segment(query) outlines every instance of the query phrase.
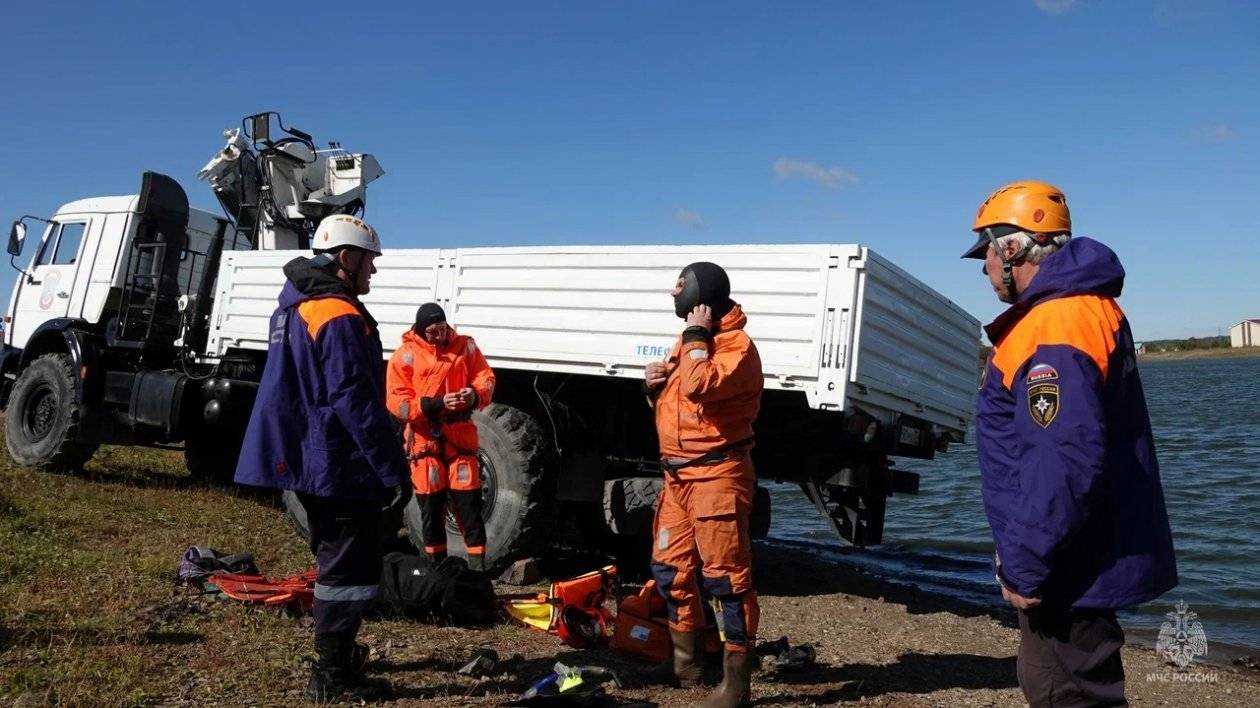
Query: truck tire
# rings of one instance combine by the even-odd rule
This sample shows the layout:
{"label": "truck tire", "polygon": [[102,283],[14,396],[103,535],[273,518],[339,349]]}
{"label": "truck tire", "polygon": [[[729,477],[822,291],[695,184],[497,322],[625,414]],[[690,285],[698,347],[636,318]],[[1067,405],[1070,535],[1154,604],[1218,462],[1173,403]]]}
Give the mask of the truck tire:
{"label": "truck tire", "polygon": [[75,384],[76,372],[71,356],[64,354],[45,354],[34,361],[19,375],[9,399],[6,422],[6,442],[9,453],[16,464],[53,471],[63,471],[81,468],[94,454],[99,445],[76,442],[81,414],[81,403],[78,399]]}
{"label": "truck tire", "polygon": [[651,537],[657,498],[663,486],[663,480],[658,478],[624,478],[605,481],[604,504],[604,517],[607,530],[614,535],[647,538]]}
{"label": "truck tire", "polygon": [[[281,494],[281,502],[284,508],[286,518],[304,544],[309,546],[311,535],[308,515],[295,492],[285,489]],[[384,551],[405,549],[406,541],[399,541],[403,531],[403,522],[397,513],[385,511],[382,517],[382,544]],[[418,509],[416,499],[409,500],[408,511],[414,508]]]}
{"label": "truck tire", "polygon": [[[615,535],[647,538],[651,537],[657,498],[663,486],[663,480],[658,478],[624,478],[605,482],[604,509],[606,530]],[[753,504],[749,520],[751,539],[763,539],[768,536],[771,520],[771,501],[768,489],[757,484],[754,490]]]}
{"label": "truck tire", "polygon": [[[553,450],[550,439],[536,420],[521,410],[502,404],[492,404],[472,415],[480,437],[478,454],[482,469],[483,513],[487,537],[486,560],[488,569],[501,569],[518,559],[537,555],[544,549],[552,526],[555,501]],[[422,520],[419,505],[413,501],[406,509],[404,519],[413,544],[418,548],[424,548],[421,534]],[[448,554],[464,556],[464,543],[452,516],[447,514]]]}
{"label": "truck tire", "polygon": [[186,440],[184,453],[185,463],[191,478],[206,484],[221,486],[232,485],[245,431],[225,429],[205,428],[189,434]]}

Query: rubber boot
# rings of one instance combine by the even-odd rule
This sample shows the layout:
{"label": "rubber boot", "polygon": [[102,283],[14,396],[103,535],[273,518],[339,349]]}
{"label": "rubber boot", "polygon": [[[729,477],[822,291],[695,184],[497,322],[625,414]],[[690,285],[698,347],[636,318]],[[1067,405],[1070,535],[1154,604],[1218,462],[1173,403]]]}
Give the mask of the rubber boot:
{"label": "rubber boot", "polygon": [[698,655],[700,632],[685,632],[669,629],[672,647],[672,655],[645,673],[644,678],[649,684],[674,686],[686,688],[694,687],[700,684],[702,673]]}
{"label": "rubber boot", "polygon": [[485,558],[483,554],[468,554],[467,559],[468,567],[472,570],[477,572],[484,573],[486,568]]}
{"label": "rubber boot", "polygon": [[435,566],[447,558],[447,551],[436,551],[432,552],[426,553],[431,566]]}
{"label": "rubber boot", "polygon": [[724,672],[722,681],[701,706],[701,708],[739,708],[751,705],[751,677],[753,657],[751,650],[735,653],[728,648],[724,650]]}
{"label": "rubber boot", "polygon": [[385,681],[367,679],[363,674],[349,665],[356,646],[352,641],[348,643],[341,637],[334,634],[316,638],[315,643],[318,656],[304,693],[307,700],[318,703],[337,702],[347,698],[354,701],[376,702],[389,698],[392,694],[390,687]]}

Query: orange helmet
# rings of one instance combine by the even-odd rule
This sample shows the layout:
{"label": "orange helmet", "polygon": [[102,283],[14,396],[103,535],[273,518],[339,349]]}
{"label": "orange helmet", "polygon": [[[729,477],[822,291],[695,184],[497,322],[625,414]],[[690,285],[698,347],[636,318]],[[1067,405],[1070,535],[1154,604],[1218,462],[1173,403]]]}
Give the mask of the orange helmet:
{"label": "orange helmet", "polygon": [[[1071,234],[1071,219],[1065,195],[1059,188],[1041,181],[1019,181],[1004,186],[993,192],[981,205],[974,220],[972,230],[980,232],[987,228],[1005,226],[1036,234]],[[982,232],[977,242],[963,257],[981,258],[990,241],[988,236]]]}

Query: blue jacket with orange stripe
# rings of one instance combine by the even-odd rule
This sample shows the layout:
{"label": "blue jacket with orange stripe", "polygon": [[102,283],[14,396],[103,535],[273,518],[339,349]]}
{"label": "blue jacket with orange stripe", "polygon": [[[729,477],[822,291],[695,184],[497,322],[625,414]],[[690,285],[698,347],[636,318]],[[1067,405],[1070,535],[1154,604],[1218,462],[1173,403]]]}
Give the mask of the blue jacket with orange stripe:
{"label": "blue jacket with orange stripe", "polygon": [[383,352],[375,320],[338,280],[305,258],[296,259],[284,267],[288,280],[279,296],[279,306],[271,318],[268,357],[234,477],[241,484],[292,490],[323,497],[380,499],[410,476],[399,436],[386,408]]}
{"label": "blue jacket with orange stripe", "polygon": [[1114,299],[1120,295],[1125,274],[1114,252],[1097,241],[1077,236],[1046,260],[1018,301],[985,329],[994,346],[977,405],[976,431],[984,504],[995,542],[995,568],[1000,582],[1024,597],[1040,597],[1047,605],[1092,608],[1121,608],[1151,600],[1177,585],[1177,576],[1172,542],[1145,399],[1128,322]]}

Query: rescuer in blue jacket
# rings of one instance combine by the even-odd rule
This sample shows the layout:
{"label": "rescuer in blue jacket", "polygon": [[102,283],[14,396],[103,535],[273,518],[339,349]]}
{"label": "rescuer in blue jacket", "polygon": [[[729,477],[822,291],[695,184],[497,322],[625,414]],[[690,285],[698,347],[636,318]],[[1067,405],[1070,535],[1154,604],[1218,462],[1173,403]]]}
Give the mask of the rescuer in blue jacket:
{"label": "rescuer in blue jacket", "polygon": [[386,407],[383,352],[375,321],[357,298],[369,291],[374,259],[382,252],[375,229],[349,214],[325,217],[314,234],[315,257],[294,259],[285,266],[286,282],[271,320],[268,356],[235,476],[237,483],[295,491],[308,515],[311,548],[317,560],[314,612],[314,641],[318,657],[306,690],[307,699],[330,702],[344,696],[369,701],[385,697],[390,687],[382,681],[368,681],[361,671],[367,648],[354,643],[366,603],[376,596],[382,571],[381,530],[382,506],[403,507],[411,497],[408,465],[396,429]]}
{"label": "rescuer in blue jacket", "polygon": [[994,538],[996,578],[1004,598],[1019,610],[1021,640],[1017,665],[1021,689],[1032,706],[1125,705],[1121,650],[1125,638],[1114,611],[1153,600],[1178,584],[1174,553],[1147,409],[1128,322],[1114,299],[1120,295],[1125,274],[1114,252],[1096,240],[1072,236],[1066,198],[1058,188],[1042,182],[1017,182],[995,191],[981,206],[973,226],[979,238],[963,257],[985,259],[984,271],[999,299],[1011,306],[985,329],[995,349],[985,371],[977,407],[976,432],[984,505]]}

